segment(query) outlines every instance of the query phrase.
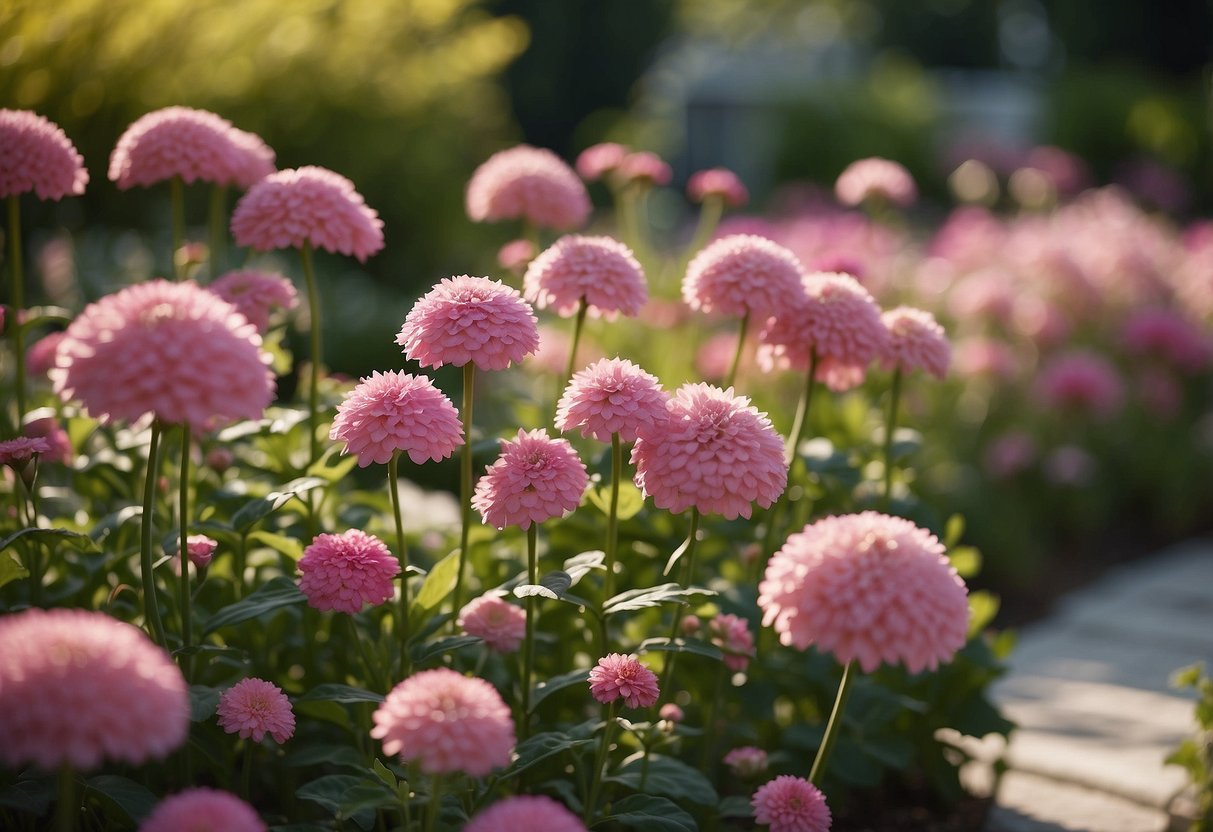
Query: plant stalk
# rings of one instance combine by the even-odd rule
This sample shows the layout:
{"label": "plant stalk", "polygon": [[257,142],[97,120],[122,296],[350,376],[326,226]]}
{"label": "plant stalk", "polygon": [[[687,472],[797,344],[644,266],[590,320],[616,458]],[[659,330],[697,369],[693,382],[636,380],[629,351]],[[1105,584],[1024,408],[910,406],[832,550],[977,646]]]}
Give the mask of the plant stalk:
{"label": "plant stalk", "polygon": [[[309,414],[308,420],[309,466],[314,465],[321,455],[317,433],[319,420],[319,376],[322,357],[322,336],[320,316],[320,300],[314,267],[311,243],[305,240],[300,250],[308,297],[310,328],[310,357],[308,394]],[[307,532],[309,540],[316,534],[318,508],[314,489],[307,491],[307,505],[308,509]]]}
{"label": "plant stalk", "polygon": [[[180,565],[179,602],[182,630],[182,650],[190,648],[192,638],[192,624],[188,548],[190,461],[191,436],[189,423],[183,423],[182,428],[182,442],[179,490],[179,561]],[[183,653],[180,664],[188,682],[191,678],[190,672],[192,663],[187,655]]]}
{"label": "plant stalk", "polygon": [[747,308],[746,314],[742,317],[738,337],[737,346],[726,378],[724,382],[723,387],[727,389],[733,387],[736,374],[740,364],[744,349],[744,347],[751,315],[751,311]]}
{"label": "plant stalk", "polygon": [[408,652],[409,632],[409,610],[410,604],[408,580],[409,576],[409,556],[404,532],[402,512],[398,484],[398,462],[401,451],[397,450],[393,454],[388,464],[389,487],[395,521],[398,555],[401,571],[401,587],[399,631],[401,658],[400,678],[408,677],[409,670],[409,656]]}
{"label": "plant stalk", "polygon": [[[689,588],[692,583],[694,575],[694,564],[698,531],[700,519],[700,513],[697,507],[691,507],[690,527],[687,540],[687,549],[684,555],[686,562],[686,577],[684,586]],[[660,693],[668,699],[673,693],[672,684],[678,652],[672,649],[667,651],[659,687]],[[681,622],[677,610],[674,611],[669,646],[673,647],[679,633]]]}
{"label": "plant stalk", "polygon": [[170,194],[172,246],[170,261],[175,279],[180,282],[186,278],[186,265],[184,260],[178,260],[184,241],[185,231],[184,184],[180,176],[175,176],[170,179]]}
{"label": "plant stalk", "polygon": [[587,827],[591,826],[595,814],[600,791],[609,753],[615,721],[617,700],[605,706],[605,721],[600,743],[595,756],[591,782],[584,808],[583,821]]}
{"label": "plant stalk", "polygon": [[902,382],[902,369],[898,366],[893,373],[891,387],[889,408],[883,447],[884,457],[884,476],[883,509],[886,513],[891,505],[892,493],[893,469],[893,438],[896,427]]}
{"label": "plant stalk", "polygon": [[827,762],[841,728],[842,716],[849,695],[854,673],[854,660],[845,665],[834,704],[827,725],[826,731],[812,766],[809,777],[810,782],[816,784],[820,783],[820,778],[824,773]]}
{"label": "plant stalk", "polygon": [[470,361],[463,366],[463,402],[462,415],[464,439],[461,460],[461,533],[458,568],[454,590],[452,596],[452,627],[461,608],[464,576],[467,566],[471,519],[472,480],[473,476],[472,437],[475,366],[474,362]]}
{"label": "plant stalk", "polygon": [[623,462],[622,455],[622,444],[619,432],[614,432],[612,436],[612,444],[611,493],[608,519],[605,561],[606,570],[604,592],[604,602],[615,595],[615,566],[617,558],[618,540],[618,505],[620,492]]}
{"label": "plant stalk", "polygon": [[[525,739],[529,732],[531,688],[533,672],[534,652],[534,635],[537,613],[536,596],[531,595],[526,598],[526,626],[523,661],[522,696],[522,717],[518,726],[520,739]],[[538,524],[532,522],[527,531],[528,573],[528,583],[533,585],[538,584],[537,536]]]}
{"label": "plant stalk", "polygon": [[146,622],[150,627],[153,639],[160,646],[167,649],[167,642],[157,600],[153,570],[152,547],[152,526],[159,465],[159,452],[162,430],[158,421],[152,421],[151,436],[147,469],[144,487],[144,501],[141,522],[141,579],[143,591],[144,611]]}
{"label": "plant stalk", "polygon": [[588,299],[583,295],[580,300],[574,323],[572,341],[567,366],[562,383],[557,392],[557,401],[572,378],[576,365],[576,357],[588,309]]}
{"label": "plant stalk", "polygon": [[21,243],[20,205],[18,195],[10,194],[8,198],[8,251],[11,285],[10,302],[11,318],[8,324],[12,334],[15,370],[16,434],[23,435],[23,421],[26,410],[26,370],[24,353],[25,333],[22,318],[24,310],[24,284],[23,255]]}

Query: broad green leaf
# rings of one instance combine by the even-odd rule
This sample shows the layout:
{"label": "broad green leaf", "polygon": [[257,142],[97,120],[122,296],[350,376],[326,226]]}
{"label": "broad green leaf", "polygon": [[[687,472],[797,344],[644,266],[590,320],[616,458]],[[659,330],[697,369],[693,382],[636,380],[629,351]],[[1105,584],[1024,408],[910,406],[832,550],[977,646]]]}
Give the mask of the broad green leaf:
{"label": "broad green leaf", "polygon": [[415,646],[410,653],[415,664],[421,664],[436,656],[462,649],[474,645],[482,643],[482,639],[474,636],[464,635],[460,636],[449,636]]}
{"label": "broad green leaf", "polygon": [[345,744],[325,743],[299,749],[291,749],[284,758],[284,763],[289,766],[300,767],[316,765],[345,767],[361,771],[365,770],[365,759],[352,745]]}
{"label": "broad green leaf", "polygon": [[204,722],[210,719],[215,713],[221,692],[218,688],[194,684],[190,686],[189,692],[190,708],[190,722]]}
{"label": "broad green leaf", "polygon": [[[641,511],[644,505],[644,497],[641,491],[632,483],[628,481],[621,481],[616,514],[619,521],[625,521],[632,518]],[[609,517],[611,496],[611,485],[608,483],[597,488],[591,489],[587,492],[587,499],[605,515]]]}
{"label": "broad green leaf", "polygon": [[396,793],[382,782],[369,774],[363,778],[350,775],[327,775],[304,785],[295,793],[298,798],[315,802],[330,809],[338,820],[346,819],[361,811],[382,808],[394,808],[397,804]]}
{"label": "broad green leaf", "polygon": [[507,769],[501,773],[499,780],[505,780],[515,776],[559,753],[593,743],[593,738],[574,738],[562,732],[543,732],[529,738],[518,745],[515,750],[515,759]]}
{"label": "broad green leaf", "polygon": [[632,611],[656,606],[667,603],[687,604],[689,598],[696,596],[716,596],[715,591],[701,587],[689,587],[685,589],[676,583],[666,583],[651,588],[630,590],[614,596],[604,604],[603,612],[607,615],[625,611]]}
{"label": "broad green leaf", "polygon": [[958,513],[950,516],[946,523],[943,541],[946,548],[951,549],[959,544],[965,530],[965,520],[963,515]]}
{"label": "broad green leaf", "polygon": [[333,445],[319,460],[307,469],[307,475],[313,477],[320,477],[331,483],[346,477],[357,463],[358,457],[354,455],[342,456],[339,445]]}
{"label": "broad green leaf", "polygon": [[48,808],[55,790],[54,780],[51,776],[22,780],[0,789],[0,807],[8,807],[37,816],[43,815]]}
{"label": "broad green leaf", "polygon": [[604,569],[605,552],[598,550],[591,550],[579,554],[567,559],[562,566],[562,571],[568,574],[570,581],[570,586],[575,585],[587,574],[594,569]]}
{"label": "broad green leaf", "polygon": [[412,602],[410,613],[410,619],[424,619],[430,611],[436,609],[455,587],[459,564],[459,551],[454,550],[435,564],[428,574]]}
{"label": "broad green leaf", "polygon": [[257,498],[245,504],[233,516],[231,522],[233,527],[242,530],[246,530],[284,505],[292,499],[318,487],[326,485],[327,481],[322,478],[313,476],[295,479],[279,490],[271,492],[262,498]]}
{"label": "broad green leaf", "polygon": [[312,688],[305,694],[297,699],[296,702],[329,701],[345,704],[360,702],[380,703],[384,701],[384,696],[375,692],[343,684],[327,683]]}
{"label": "broad green leaf", "polygon": [[302,557],[304,548],[301,542],[293,538],[263,530],[257,530],[250,533],[247,539],[252,543],[260,543],[277,551],[294,561],[299,561]]}
{"label": "broad green leaf", "polygon": [[5,554],[0,553],[0,588],[14,580],[22,579],[28,577],[30,573],[17,559],[14,553]]}
{"label": "broad green leaf", "polygon": [[948,552],[949,560],[960,576],[966,580],[975,577],[980,571],[982,564],[982,557],[980,552],[977,548],[970,546],[959,546],[952,549]]}
{"label": "broad green leaf", "polygon": [[380,760],[377,757],[373,762],[372,767],[372,771],[382,782],[390,788],[395,790],[397,785],[397,779],[395,774]]}
{"label": "broad green leaf", "polygon": [[753,808],[749,797],[738,795],[723,797],[717,807],[717,816],[723,819],[729,818],[750,820],[753,816]]}
{"label": "broad green leaf", "polygon": [[102,775],[90,778],[86,782],[86,787],[103,795],[115,804],[132,820],[138,822],[148,815],[160,799],[143,785],[124,777],[113,775]]}
{"label": "broad green leaf", "polygon": [[533,691],[531,699],[531,711],[533,712],[540,703],[549,696],[560,690],[571,686],[588,682],[589,669],[574,671],[556,676],[535,685]]}
{"label": "broad green leaf", "polygon": [[595,826],[611,821],[646,832],[697,832],[698,827],[694,818],[679,806],[666,798],[644,794],[636,794],[615,802],[611,806],[611,814],[601,819]]}
{"label": "broad green leaf", "polygon": [[11,534],[0,541],[0,551],[7,549],[18,540],[23,539],[33,542],[43,542],[53,549],[57,543],[66,543],[83,552],[98,554],[103,551],[100,547],[89,535],[82,533],[59,528],[48,528],[26,527]]}
{"label": "broad green leaf", "polygon": [[284,607],[303,603],[306,599],[293,580],[285,576],[277,576],[240,601],[221,609],[211,616],[203,628],[203,634],[208,634],[222,627],[242,622]]}
{"label": "broad green leaf", "polygon": [[638,648],[637,652],[657,651],[685,653],[703,656],[719,661],[723,660],[723,653],[717,646],[695,639],[677,638],[672,640],[667,637],[656,637],[645,640]]}
{"label": "broad green leaf", "polygon": [[[718,796],[710,781],[699,771],[678,759],[650,753],[648,774],[643,790],[645,794],[659,795],[677,800],[687,800],[698,805],[713,806],[718,802]],[[639,758],[630,762],[615,774],[607,778],[608,781],[621,783],[634,790],[639,791],[644,759]]]}

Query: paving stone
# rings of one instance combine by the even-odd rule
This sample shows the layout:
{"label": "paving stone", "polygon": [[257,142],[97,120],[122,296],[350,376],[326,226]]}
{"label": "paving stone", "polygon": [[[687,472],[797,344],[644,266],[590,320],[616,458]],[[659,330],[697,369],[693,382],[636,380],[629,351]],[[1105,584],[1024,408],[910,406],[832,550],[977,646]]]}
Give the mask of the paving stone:
{"label": "paving stone", "polygon": [[995,805],[987,819],[984,832],[1163,832],[1170,822],[1167,813],[1156,808],[1144,806],[1114,795],[1025,773],[1010,771],[1000,780]]}

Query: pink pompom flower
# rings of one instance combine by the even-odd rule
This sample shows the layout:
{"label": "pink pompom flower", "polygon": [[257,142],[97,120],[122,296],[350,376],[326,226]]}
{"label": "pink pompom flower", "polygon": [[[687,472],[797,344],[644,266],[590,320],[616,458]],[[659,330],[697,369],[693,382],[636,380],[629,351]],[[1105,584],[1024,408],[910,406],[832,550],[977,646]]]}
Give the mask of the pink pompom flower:
{"label": "pink pompom flower", "polygon": [[465,676],[453,670],[441,668],[415,673],[396,686],[373,715],[372,737],[382,740],[385,755],[400,755],[405,762],[418,762],[424,774],[433,775],[461,772],[479,778],[509,763],[515,743],[515,732],[509,708],[494,687],[483,679]]}
{"label": "pink pompom flower", "polygon": [[905,167],[895,161],[875,157],[854,161],[839,176],[835,185],[835,195],[842,204],[855,207],[875,197],[903,207],[911,206],[917,198],[917,190],[914,180]]}
{"label": "pink pompom flower", "polygon": [[526,613],[522,608],[509,603],[499,596],[488,594],[474,599],[463,607],[458,616],[458,624],[468,635],[481,638],[490,649],[499,653],[510,653],[517,650],[525,637],[526,623]]}
{"label": "pink pompom flower", "polygon": [[505,798],[476,815],[464,828],[464,832],[586,832],[586,827],[577,816],[563,805],[549,797],[541,795],[521,795]]}
{"label": "pink pompom flower", "polygon": [[951,362],[952,349],[945,333],[932,314],[924,310],[902,306],[884,313],[881,318],[889,334],[886,350],[880,359],[886,369],[897,369],[907,374],[919,368],[941,380],[946,376]]}
{"label": "pink pompom flower", "polygon": [[262,335],[268,330],[271,313],[278,309],[291,310],[298,306],[298,294],[292,282],[285,276],[277,273],[251,269],[243,269],[228,272],[220,276],[205,287],[234,306]]}
{"label": "pink pompom flower", "polygon": [[1052,358],[1041,370],[1035,384],[1035,393],[1040,400],[1048,406],[1102,419],[1110,418],[1121,409],[1125,396],[1125,385],[1118,370],[1103,356],[1085,349],[1075,349]]}
{"label": "pink pompom flower", "polygon": [[590,671],[589,680],[591,694],[599,703],[608,704],[621,698],[630,709],[646,708],[655,704],[660,694],[658,680],[655,674],[634,657],[616,653],[612,653],[600,659]]}
{"label": "pink pompom flower", "polygon": [[689,179],[687,185],[687,195],[693,202],[701,203],[710,198],[718,198],[727,206],[735,208],[744,206],[749,201],[749,193],[736,174],[725,168],[713,168],[696,172]]}
{"label": "pink pompom flower", "polygon": [[766,751],[753,746],[743,746],[731,750],[724,756],[722,761],[732,772],[736,777],[749,778],[755,777],[766,772],[768,768],[768,755]]}
{"label": "pink pompom flower", "polygon": [[83,165],[83,159],[62,129],[46,118],[30,111],[0,109],[0,199],[33,191],[40,200],[58,200],[65,196],[83,194],[90,176]]}
{"label": "pink pompom flower", "polygon": [[1139,310],[1133,313],[1125,323],[1122,332],[1122,339],[1129,353],[1138,356],[1154,357],[1186,374],[1197,374],[1213,364],[1213,336],[1199,325],[1177,311],[1163,307],[1156,307]]}
{"label": "pink pompom flower", "polygon": [[524,274],[531,261],[535,258],[537,251],[535,244],[527,239],[517,239],[506,243],[498,250],[497,261],[502,268],[520,276]]}
{"label": "pink pompom flower", "polygon": [[524,277],[524,297],[541,309],[551,307],[559,316],[568,317],[575,315],[584,299],[589,316],[613,320],[621,313],[626,316],[636,316],[648,298],[646,281],[642,268],[631,250],[624,244],[609,237],[594,237],[567,235],[540,254],[529,264]]}
{"label": "pink pompom flower", "polygon": [[505,220],[522,220],[538,227],[564,231],[583,226],[591,211],[591,203],[584,185],[573,170],[552,151],[523,144],[495,153],[474,171],[466,190],[466,212],[473,222],[495,222]]}
{"label": "pink pompom flower", "polygon": [[53,415],[30,420],[25,426],[24,433],[26,437],[37,439],[44,439],[49,446],[49,450],[41,454],[41,462],[70,465],[74,458],[74,452],[69,434]]}
{"label": "pink pompom flower", "polygon": [[220,697],[216,712],[219,726],[227,733],[238,733],[241,738],[261,742],[268,733],[279,744],[286,742],[295,732],[295,717],[289,700],[282,690],[273,683],[256,678],[245,678],[224,692]]}
{"label": "pink pompom flower", "polygon": [[683,710],[676,703],[668,702],[659,708],[659,718],[672,723],[679,723],[683,721],[685,717]]}
{"label": "pink pompom flower", "polygon": [[799,302],[803,294],[801,283],[803,268],[792,252],[767,238],[748,234],[736,234],[720,238],[700,251],[689,264],[682,285],[683,299],[693,309],[739,317],[751,313],[761,318]]}
{"label": "pink pompom flower", "polygon": [[25,436],[7,440],[0,441],[0,465],[8,465],[18,470],[22,469],[35,455],[50,454],[51,446],[46,438]]}
{"label": "pink pompom flower", "polygon": [[582,436],[609,443],[613,434],[618,433],[622,442],[634,442],[641,432],[664,424],[668,418],[667,408],[668,397],[657,378],[626,359],[612,358],[599,361],[574,374],[558,403],[555,425],[562,433],[579,428]]}
{"label": "pink pompom flower", "polygon": [[204,787],[195,787],[164,798],[143,821],[138,828],[138,832],[231,832],[265,832],[266,826],[252,806],[230,793]]}
{"label": "pink pompom flower", "polygon": [[359,612],[365,604],[378,605],[390,599],[394,592],[393,578],[401,572],[401,565],[380,539],[357,529],[352,529],[340,534],[323,534],[316,536],[306,549],[298,564],[301,575],[299,587],[313,608],[323,611],[335,610],[353,615]]}
{"label": "pink pompom flower", "polygon": [[462,444],[463,434],[458,412],[448,398],[425,376],[415,376],[395,371],[384,373],[374,371],[371,377],[362,379],[339,405],[330,433],[330,439],[346,443],[345,453],[355,453],[360,467],[388,463],[396,452],[404,450],[415,464],[446,459]]}
{"label": "pink pompom flower", "polygon": [[627,147],[621,144],[609,142],[594,145],[581,152],[575,163],[575,167],[580,176],[587,181],[596,181],[616,170],[630,151]]}
{"label": "pink pompom flower", "polygon": [[200,569],[210,564],[218,545],[217,541],[205,535],[198,534],[187,536],[187,557],[194,566]]}
{"label": "pink pompom flower", "polygon": [[711,637],[711,643],[720,649],[724,653],[723,662],[726,668],[733,672],[744,672],[754,654],[755,644],[748,622],[744,618],[731,614],[720,614],[710,621],[708,627]]}
{"label": "pink pompom flower", "polygon": [[65,336],[65,332],[51,332],[32,344],[28,349],[25,356],[27,373],[31,376],[45,376],[55,365],[58,347]]}
{"label": "pink pompom flower", "polygon": [[764,626],[773,626],[783,644],[803,650],[814,644],[843,663],[857,661],[865,673],[873,671],[882,663],[901,663],[913,674],[950,660],[966,642],[969,611],[965,584],[952,567],[938,538],[907,520],[869,511],[858,514],[826,517],[792,535],[769,562],[758,592]]}
{"label": "pink pompom flower", "polygon": [[613,176],[620,184],[645,187],[669,185],[673,175],[670,165],[654,153],[646,151],[636,151],[626,155],[614,169]]}
{"label": "pink pompom flower", "polygon": [[549,438],[546,429],[527,431],[520,429],[514,440],[501,440],[501,454],[477,483],[472,498],[472,508],[480,513],[485,523],[499,529],[512,525],[528,530],[532,522],[537,523],[559,516],[577,507],[588,483],[587,469],[569,442],[561,438]]}
{"label": "pink pompom flower", "polygon": [[760,787],[751,798],[755,819],[758,824],[770,826],[772,832],[828,832],[832,823],[832,817],[823,793],[805,779],[782,774]]}
{"label": "pink pompom flower", "polygon": [[97,612],[64,608],[50,610],[32,609],[0,617],[0,696],[0,762],[16,770],[32,763],[47,771],[66,765],[81,771],[94,769],[107,760],[137,765],[166,756],[185,742],[189,720],[188,687],[177,665],[139,629]]}

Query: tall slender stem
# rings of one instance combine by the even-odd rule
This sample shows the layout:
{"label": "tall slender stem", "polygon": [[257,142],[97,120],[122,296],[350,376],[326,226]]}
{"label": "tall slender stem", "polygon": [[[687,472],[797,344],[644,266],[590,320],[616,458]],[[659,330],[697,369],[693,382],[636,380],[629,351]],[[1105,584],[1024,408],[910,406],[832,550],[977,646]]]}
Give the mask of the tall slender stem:
{"label": "tall slender stem", "polygon": [[157,600],[152,557],[152,526],[159,467],[159,451],[162,429],[158,421],[153,421],[152,425],[147,468],[144,487],[144,501],[141,522],[141,577],[145,618],[155,642],[162,647],[167,647],[167,642]]}
{"label": "tall slender stem", "polygon": [[[534,634],[537,614],[536,603],[536,596],[531,595],[526,598],[526,627],[523,660],[522,699],[522,716],[518,728],[521,739],[525,739],[529,732],[531,688],[534,657]],[[527,530],[528,574],[528,583],[534,585],[538,583],[537,538],[538,524],[532,523]]]}
{"label": "tall slender stem", "polygon": [[576,356],[582,332],[588,309],[588,299],[582,295],[578,308],[575,319],[571,346],[566,370],[560,388],[557,392],[558,399],[569,382],[576,367]]}
{"label": "tall slender stem", "polygon": [[8,257],[10,264],[11,291],[10,296],[11,319],[8,325],[12,334],[15,368],[15,396],[17,408],[16,431],[18,435],[23,434],[23,420],[26,410],[24,340],[25,334],[22,320],[24,308],[24,281],[19,196],[11,193],[8,198]]}
{"label": "tall slender stem", "polygon": [[614,432],[612,436],[611,492],[608,519],[605,559],[606,571],[604,589],[604,602],[615,595],[615,568],[618,544],[618,506],[622,473],[622,444],[619,432]]}
{"label": "tall slender stem", "polygon": [[176,281],[185,280],[186,266],[184,260],[178,260],[184,241],[185,229],[184,184],[180,176],[175,176],[170,179],[170,195],[172,242],[172,248],[170,260]]}
{"label": "tall slender stem", "polygon": [[883,503],[884,510],[887,512],[891,503],[892,493],[893,467],[893,439],[896,427],[902,379],[902,369],[898,366],[893,373],[890,396],[890,402],[883,447],[884,459],[884,480]]}
{"label": "tall slender stem", "polygon": [[741,321],[738,337],[737,346],[726,378],[723,386],[730,389],[733,386],[737,371],[743,354],[746,337],[751,314],[748,308]]}
{"label": "tall slender stem", "polygon": [[208,262],[209,276],[212,281],[218,276],[224,264],[226,249],[226,220],[227,186],[215,184],[212,188],[209,209],[209,251]]}
{"label": "tall slender stem", "polygon": [[[188,537],[189,513],[190,457],[191,436],[189,423],[183,423],[182,428],[182,444],[180,468],[179,499],[179,558],[180,568],[179,601],[182,631],[182,650],[189,649],[192,640],[191,601],[189,578]],[[183,652],[181,656],[181,666],[189,682],[190,676],[190,657]]]}
{"label": "tall slender stem", "polygon": [[76,822],[80,807],[76,792],[75,775],[70,765],[65,763],[60,767],[57,780],[57,802],[55,814],[55,832],[73,832],[77,826]]}
{"label": "tall slender stem", "polygon": [[617,699],[608,704],[605,708],[605,720],[600,743],[595,756],[591,782],[584,808],[583,821],[587,827],[591,825],[595,813],[611,743],[611,739],[616,720]]}
{"label": "tall slender stem", "polygon": [[[684,586],[688,587],[692,584],[694,576],[694,563],[697,545],[697,538],[700,519],[700,513],[697,507],[691,508],[690,526],[684,556],[686,563],[685,571],[686,577]],[[668,701],[673,692],[672,685],[674,670],[678,653],[672,649],[666,652],[659,689]],[[671,649],[678,636],[681,621],[676,609],[673,615],[673,622],[669,640]]]}
{"label": "tall slender stem", "polygon": [[[315,464],[321,454],[317,433],[319,418],[319,372],[322,359],[322,334],[320,316],[320,300],[314,267],[311,243],[305,240],[300,250],[308,295],[310,336],[310,355],[308,392],[309,414],[308,420],[309,448],[309,466]],[[307,491],[307,531],[309,540],[315,535],[317,529],[316,514],[318,510],[315,489]]]}
{"label": "tall slender stem", "polygon": [[723,214],[724,204],[724,198],[718,194],[707,195],[702,205],[696,229],[692,240],[683,256],[681,265],[683,270],[696,253],[705,246],[718,225]]}
{"label": "tall slender stem", "polygon": [[804,387],[787,441],[785,448],[785,460],[790,466],[794,459],[808,423],[808,417],[816,385],[816,372],[818,360],[816,348],[812,348],[810,352]]}
{"label": "tall slender stem", "polygon": [[854,673],[854,662],[850,661],[845,665],[833,708],[829,719],[824,737],[813,763],[809,777],[810,782],[819,784],[819,779],[824,773],[827,761],[837,738],[841,725],[843,712],[849,695]]}
{"label": "tall slender stem", "polygon": [[[39,527],[39,523],[35,495],[36,471],[35,467],[34,477],[28,487],[24,479],[24,471],[14,471],[14,498],[18,523],[24,527]],[[41,544],[35,541],[27,544],[26,551],[28,555],[28,570],[30,574],[31,588],[30,598],[32,606],[37,607],[41,605],[41,598],[44,579],[44,563]],[[26,465],[37,465],[36,456]]]}
{"label": "tall slender stem", "polygon": [[254,743],[251,738],[246,738],[242,757],[241,774],[241,797],[246,801],[251,800],[251,781],[253,765],[253,761]]}
{"label": "tall slender stem", "polygon": [[426,808],[424,824],[424,832],[434,832],[440,812],[442,793],[443,779],[442,775],[433,775],[431,778],[430,798]]}
{"label": "tall slender stem", "polygon": [[408,618],[410,605],[409,594],[409,559],[403,524],[402,510],[400,501],[398,483],[398,462],[400,453],[398,449],[393,454],[388,464],[389,487],[395,520],[398,554],[401,570],[401,588],[399,632],[401,656],[401,678],[408,676],[409,660],[408,650],[409,634]]}
{"label": "tall slender stem", "polygon": [[458,568],[453,596],[453,623],[461,608],[463,583],[467,565],[471,519],[472,472],[472,435],[474,388],[475,364],[470,361],[463,366],[463,403],[462,414],[464,438],[461,461],[461,533]]}

